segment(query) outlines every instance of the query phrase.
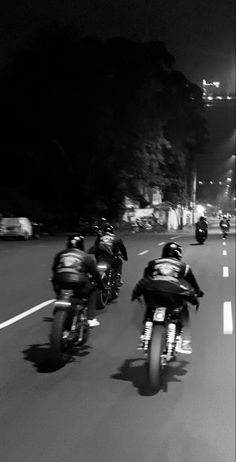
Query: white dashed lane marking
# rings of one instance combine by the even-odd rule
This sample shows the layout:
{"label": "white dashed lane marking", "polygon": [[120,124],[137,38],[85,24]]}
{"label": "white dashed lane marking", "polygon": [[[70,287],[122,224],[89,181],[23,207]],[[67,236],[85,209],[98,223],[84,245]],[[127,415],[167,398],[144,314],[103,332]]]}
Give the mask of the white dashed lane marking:
{"label": "white dashed lane marking", "polygon": [[149,250],[145,250],[139,253],[137,254],[139,255],[143,255],[149,252]]}
{"label": "white dashed lane marking", "polygon": [[157,245],[160,246],[165,244],[165,242],[161,242]]}
{"label": "white dashed lane marking", "polygon": [[224,246],[226,246],[226,242],[224,241],[222,242]]}
{"label": "white dashed lane marking", "polygon": [[223,250],[222,253],[225,257],[227,254],[227,250]]}
{"label": "white dashed lane marking", "polygon": [[55,300],[56,299],[52,299],[41,303],[42,304],[37,305],[22,313],[0,324],[0,329],[2,329],[24,318],[37,311],[54,302]]}
{"label": "white dashed lane marking", "polygon": [[223,331],[224,335],[231,335],[233,332],[233,322],[232,309],[232,305],[231,301],[225,301],[223,305]]}
{"label": "white dashed lane marking", "polygon": [[229,270],[228,266],[224,266],[223,269],[223,277],[229,277]]}

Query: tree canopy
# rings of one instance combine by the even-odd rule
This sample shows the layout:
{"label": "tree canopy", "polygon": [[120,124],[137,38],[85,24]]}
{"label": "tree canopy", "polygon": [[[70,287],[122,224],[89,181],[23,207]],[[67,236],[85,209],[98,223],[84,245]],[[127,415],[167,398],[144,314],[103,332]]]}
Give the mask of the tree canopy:
{"label": "tree canopy", "polygon": [[116,217],[122,209],[125,196],[139,197],[140,186],[159,187],[163,190],[165,200],[176,202],[189,198],[191,172],[196,156],[203,151],[206,138],[206,133],[201,89],[187,80],[183,74],[174,70],[175,59],[167,50],[163,42],[138,43],[122,38],[114,38],[104,42],[93,38],[80,38],[72,31],[57,29],[49,33],[41,31],[30,45],[15,56],[1,74],[0,81],[1,112],[3,121],[0,145],[7,175],[2,175],[0,187],[13,187],[35,200],[46,212],[69,213],[75,212],[86,215],[105,214],[109,217]]}

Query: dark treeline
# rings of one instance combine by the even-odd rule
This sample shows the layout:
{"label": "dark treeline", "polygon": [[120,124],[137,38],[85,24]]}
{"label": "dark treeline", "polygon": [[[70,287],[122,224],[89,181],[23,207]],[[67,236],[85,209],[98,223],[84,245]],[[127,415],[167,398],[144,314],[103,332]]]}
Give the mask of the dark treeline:
{"label": "dark treeline", "polygon": [[206,141],[206,133],[201,89],[186,79],[183,74],[173,69],[174,59],[162,42],[138,43],[122,38],[114,38],[104,42],[91,38],[78,38],[75,33],[64,30],[55,30],[49,33],[41,32],[27,48],[16,55],[0,75],[0,92],[2,121],[0,145],[1,159],[0,210],[7,207],[3,197],[14,204],[13,196],[17,194],[18,199],[12,207],[14,213],[26,213],[25,207],[34,208],[34,215],[45,212],[60,216],[74,213],[87,216],[103,214],[111,218],[117,217],[122,209],[124,196],[141,199],[140,195],[141,187],[158,186],[163,190],[165,200],[185,202],[189,199],[192,167],[197,155],[202,152]]}

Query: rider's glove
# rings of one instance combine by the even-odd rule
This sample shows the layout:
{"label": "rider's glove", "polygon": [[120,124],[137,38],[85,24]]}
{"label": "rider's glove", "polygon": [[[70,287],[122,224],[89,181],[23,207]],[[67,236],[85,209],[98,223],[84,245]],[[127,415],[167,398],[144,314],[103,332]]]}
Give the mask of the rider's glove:
{"label": "rider's glove", "polygon": [[200,304],[199,301],[198,302],[195,306],[196,311],[199,311]]}

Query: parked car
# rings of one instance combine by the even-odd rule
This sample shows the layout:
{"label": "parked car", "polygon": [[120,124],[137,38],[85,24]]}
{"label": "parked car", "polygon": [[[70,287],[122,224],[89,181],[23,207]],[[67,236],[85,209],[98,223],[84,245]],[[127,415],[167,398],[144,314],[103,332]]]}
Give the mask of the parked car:
{"label": "parked car", "polygon": [[33,229],[31,223],[29,219],[25,217],[5,217],[0,219],[0,238],[4,239],[9,238],[21,238],[25,240],[27,240],[33,236]]}

